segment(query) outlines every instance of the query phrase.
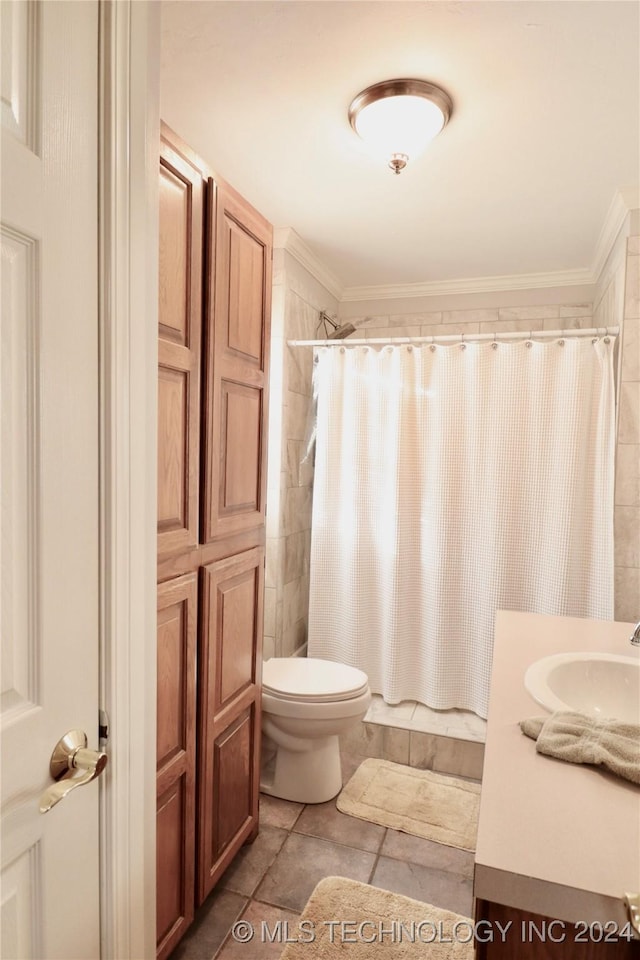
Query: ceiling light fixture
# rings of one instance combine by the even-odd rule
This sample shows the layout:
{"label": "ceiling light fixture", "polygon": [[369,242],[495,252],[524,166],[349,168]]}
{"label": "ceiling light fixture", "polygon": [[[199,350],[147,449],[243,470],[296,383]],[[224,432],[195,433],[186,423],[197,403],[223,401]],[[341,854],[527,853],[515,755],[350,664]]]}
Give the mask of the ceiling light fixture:
{"label": "ceiling light fixture", "polygon": [[394,79],[380,82],[368,87],[356,96],[349,107],[349,122],[357,134],[377,153],[384,157],[395,174],[399,174],[413,157],[420,153],[448,122],[453,108],[452,100],[443,89],[427,81],[414,79]]}

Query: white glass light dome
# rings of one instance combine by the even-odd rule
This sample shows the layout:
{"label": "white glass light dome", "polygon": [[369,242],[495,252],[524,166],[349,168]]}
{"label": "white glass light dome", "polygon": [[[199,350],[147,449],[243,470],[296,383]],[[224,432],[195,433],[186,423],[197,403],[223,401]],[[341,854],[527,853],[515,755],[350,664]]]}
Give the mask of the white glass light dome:
{"label": "white glass light dome", "polygon": [[449,119],[452,109],[452,103],[445,91],[426,81],[406,79],[386,81],[374,85],[361,92],[353,101],[349,110],[349,117],[352,127],[375,154],[388,160],[395,173],[400,173],[410,158],[416,157],[442,129]]}

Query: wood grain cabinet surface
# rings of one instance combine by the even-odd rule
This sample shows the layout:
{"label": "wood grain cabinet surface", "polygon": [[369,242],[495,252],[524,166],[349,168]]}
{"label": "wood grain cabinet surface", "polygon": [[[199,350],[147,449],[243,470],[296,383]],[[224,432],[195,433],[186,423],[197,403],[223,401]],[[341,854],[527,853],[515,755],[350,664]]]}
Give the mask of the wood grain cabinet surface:
{"label": "wood grain cabinet surface", "polygon": [[478,899],[475,903],[475,917],[478,933],[475,954],[476,960],[554,960],[632,960],[640,955],[638,941],[625,938],[618,938],[616,925],[586,922],[574,924],[485,900]]}
{"label": "wood grain cabinet surface", "polygon": [[268,378],[272,252],[272,227],[163,123],[160,156],[160,264],[158,430],[158,723],[157,910],[158,958],[165,960],[193,920],[194,907],[205,898],[243,844],[257,835],[260,745],[260,697],[263,614]]}
{"label": "wood grain cabinet surface", "polygon": [[197,621],[197,574],[193,573],[158,585],[157,645],[157,931],[159,955],[168,956],[194,918],[194,845],[196,786],[196,643]]}
{"label": "wood grain cabinet surface", "polygon": [[198,544],[200,441],[200,389],[202,301],[203,205],[203,185],[201,172],[163,139],[161,146],[159,204],[158,443],[158,557],[182,551]]}

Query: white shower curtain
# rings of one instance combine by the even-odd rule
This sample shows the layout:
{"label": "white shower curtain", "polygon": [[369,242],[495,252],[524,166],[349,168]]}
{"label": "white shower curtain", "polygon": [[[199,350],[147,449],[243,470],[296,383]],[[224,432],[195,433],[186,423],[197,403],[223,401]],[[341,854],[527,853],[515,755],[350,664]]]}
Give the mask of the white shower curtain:
{"label": "white shower curtain", "polygon": [[471,342],[446,346],[327,347],[318,349],[316,363],[317,425],[310,582],[309,655],[354,665],[368,673],[372,690],[392,703],[413,699],[438,709],[465,708],[486,718],[496,608],[604,619],[613,618],[614,339],[573,338],[548,342]]}

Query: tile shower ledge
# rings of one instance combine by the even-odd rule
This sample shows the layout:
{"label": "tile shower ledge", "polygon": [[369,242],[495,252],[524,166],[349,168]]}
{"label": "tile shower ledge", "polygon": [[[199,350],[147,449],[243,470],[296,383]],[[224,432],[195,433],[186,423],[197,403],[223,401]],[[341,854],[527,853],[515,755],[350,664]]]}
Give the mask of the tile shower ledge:
{"label": "tile shower ledge", "polygon": [[457,709],[443,710],[435,710],[423,704],[405,701],[397,705],[388,705],[381,696],[376,694],[365,717],[364,722],[480,743],[484,743],[486,736],[486,721],[471,712]]}
{"label": "tile shower ledge", "polygon": [[450,728],[443,721],[435,732],[428,732],[423,728],[409,730],[407,718],[398,719],[392,724],[387,716],[381,723],[375,715],[369,720],[369,713],[364,721],[351,728],[341,736],[341,751],[343,758],[343,773],[345,781],[361,760],[368,757],[379,758],[423,769],[430,769],[436,772],[478,780],[482,778],[484,743],[479,740],[469,739],[467,735],[458,731],[453,735],[447,732]]}
{"label": "tile shower ledge", "polygon": [[560,652],[597,651],[633,656],[634,652],[628,641],[632,624],[499,611],[497,617],[488,726],[474,881],[474,897],[572,923],[613,921],[621,929],[628,920],[622,900],[624,893],[640,891],[640,793],[636,786],[593,767],[564,762],[537,754],[533,741],[521,733],[518,723],[525,717],[547,715],[524,688],[523,676],[528,666],[542,657]]}

